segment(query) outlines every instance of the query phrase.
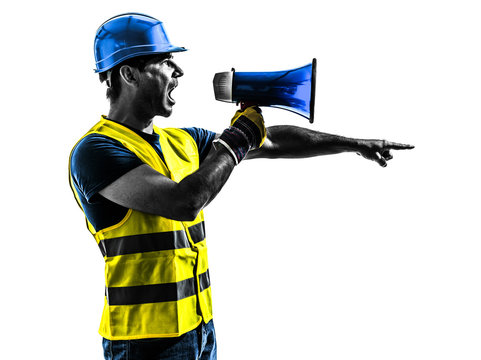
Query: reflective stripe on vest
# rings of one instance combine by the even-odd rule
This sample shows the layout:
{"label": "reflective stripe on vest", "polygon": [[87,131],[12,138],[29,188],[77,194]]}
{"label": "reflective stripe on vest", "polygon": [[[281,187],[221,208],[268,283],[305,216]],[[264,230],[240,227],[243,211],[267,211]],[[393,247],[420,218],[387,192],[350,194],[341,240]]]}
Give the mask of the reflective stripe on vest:
{"label": "reflective stripe on vest", "polygon": [[[96,232],[87,220],[88,228],[94,236],[105,260],[105,276],[106,286],[104,308],[99,332],[105,338],[113,340],[179,336],[197,327],[203,319],[206,323],[212,318],[211,295],[203,212],[192,222],[181,222],[129,209],[125,217],[118,224]],[[86,135],[96,133],[104,135],[119,141],[145,163],[166,176],[177,182],[197,170],[199,165],[199,156],[196,143],[185,131],[178,129],[160,129],[154,126],[154,131],[158,134],[165,161],[162,161],[150,144],[130,129],[102,117],[100,121]],[[75,187],[71,186],[76,198],[79,203]]]}
{"label": "reflective stripe on vest", "polygon": [[[151,234],[142,234],[126,236],[101,240],[98,245],[103,256],[111,257],[113,256],[131,254],[143,252],[156,251],[172,249],[190,248],[190,244],[186,235],[182,229],[178,231],[153,233]],[[204,222],[201,222],[188,228],[191,235],[193,242],[197,243],[205,239],[205,235]]]}

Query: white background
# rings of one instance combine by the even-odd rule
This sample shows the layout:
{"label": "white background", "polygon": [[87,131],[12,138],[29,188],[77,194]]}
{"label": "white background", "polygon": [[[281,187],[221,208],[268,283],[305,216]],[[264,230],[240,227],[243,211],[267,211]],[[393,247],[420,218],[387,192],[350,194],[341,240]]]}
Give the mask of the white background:
{"label": "white background", "polygon": [[414,150],[396,153],[386,169],[350,153],[303,160],[258,160],[241,163],[215,201],[205,210],[215,315],[220,359],[372,359],[481,359],[481,314],[479,210],[479,133],[481,87],[480,14],[477,1],[348,1],[114,1],[17,1],[2,5],[1,39],[2,103],[1,159],[1,275],[0,336],[2,359],[102,359],[101,342],[97,333],[103,302],[103,260],[68,187],[67,158],[74,143],[108,110],[104,87],[93,72],[93,40],[97,27],[110,16],[129,11],[145,12],[162,20],[172,42],[190,50],[175,57],[185,73],[173,95],[177,102],[172,117],[157,119],[158,126],[198,126],[221,132],[235,111],[235,106],[213,100],[212,81],[214,73],[235,67],[237,71],[271,71],[295,68],[318,59],[316,113],[314,125],[297,115],[277,109],[264,109],[266,124],[291,124],[351,137],[380,138],[417,145]]}

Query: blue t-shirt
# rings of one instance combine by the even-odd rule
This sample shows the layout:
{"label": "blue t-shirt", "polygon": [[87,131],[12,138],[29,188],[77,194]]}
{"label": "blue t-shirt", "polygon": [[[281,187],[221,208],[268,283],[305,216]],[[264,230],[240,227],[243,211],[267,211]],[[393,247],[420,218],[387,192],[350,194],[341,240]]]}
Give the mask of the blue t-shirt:
{"label": "blue t-shirt", "polygon": [[[128,209],[110,201],[102,196],[98,192],[131,170],[143,164],[137,156],[118,141],[99,134],[90,134],[82,139],[74,148],[71,158],[71,172],[74,185],[87,218],[97,231],[116,224],[124,218]],[[194,140],[198,147],[200,163],[206,158],[215,137],[215,133],[201,128],[183,128]],[[164,161],[158,133],[147,134],[129,127],[149,143]]]}

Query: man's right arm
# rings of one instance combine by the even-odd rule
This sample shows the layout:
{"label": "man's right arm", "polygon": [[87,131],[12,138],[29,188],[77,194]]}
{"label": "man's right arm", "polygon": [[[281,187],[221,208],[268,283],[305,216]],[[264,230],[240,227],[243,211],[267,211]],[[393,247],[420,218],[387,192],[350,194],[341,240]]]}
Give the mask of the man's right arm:
{"label": "man's right arm", "polygon": [[229,177],[235,165],[234,158],[223,145],[216,148],[213,147],[208,157],[201,165],[197,171],[177,183],[145,164],[139,166],[125,174],[101,190],[99,194],[111,201],[124,207],[181,221],[193,221],[197,215],[219,192]]}

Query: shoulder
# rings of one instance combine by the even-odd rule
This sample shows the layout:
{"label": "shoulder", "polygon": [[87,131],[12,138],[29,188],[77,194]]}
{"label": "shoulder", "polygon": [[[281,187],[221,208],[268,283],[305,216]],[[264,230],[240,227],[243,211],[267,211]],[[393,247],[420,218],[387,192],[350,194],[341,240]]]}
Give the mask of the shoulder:
{"label": "shoulder", "polygon": [[71,159],[73,163],[80,160],[87,160],[92,158],[116,156],[125,153],[132,153],[126,147],[116,140],[104,135],[93,133],[95,134],[90,134],[81,139],[75,146],[72,151]]}
{"label": "shoulder", "polygon": [[70,162],[70,171],[75,184],[88,200],[95,193],[127,172],[142,164],[142,161],[132,152],[122,145],[119,141],[112,139],[107,136],[93,133],[86,136],[78,142],[72,151]]}
{"label": "shoulder", "polygon": [[110,169],[114,167],[121,167],[136,165],[141,163],[137,156],[118,141],[107,136],[100,134],[93,133],[86,136],[77,143],[72,151],[70,162],[71,171],[74,175],[85,171],[89,172],[89,170],[99,171],[102,169]]}
{"label": "shoulder", "polygon": [[120,142],[105,135],[94,133],[87,135],[80,140],[75,146],[73,150],[74,153],[81,152],[98,149],[99,148],[124,146]]}

